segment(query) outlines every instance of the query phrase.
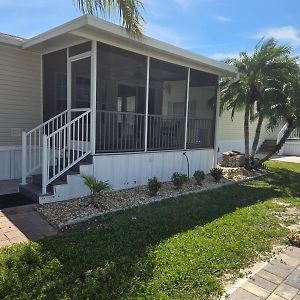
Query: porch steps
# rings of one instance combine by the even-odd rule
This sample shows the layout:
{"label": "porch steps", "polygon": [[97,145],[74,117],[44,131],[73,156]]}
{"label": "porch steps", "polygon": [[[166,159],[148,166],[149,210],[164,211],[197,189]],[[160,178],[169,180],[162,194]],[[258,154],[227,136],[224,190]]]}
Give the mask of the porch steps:
{"label": "porch steps", "polygon": [[274,149],[276,145],[277,141],[276,140],[266,139],[262,144],[257,152],[258,153],[263,154],[268,153]]}
{"label": "porch steps", "polygon": [[[87,196],[89,193],[88,188],[84,186],[83,181],[81,177],[82,174],[92,174],[93,163],[92,162],[92,156],[88,156],[79,162],[56,179],[47,186],[47,194],[45,195],[42,194],[42,174],[32,175],[31,183],[24,185],[19,185],[19,193],[29,198],[38,203],[44,203],[60,201],[66,200],[74,198],[75,193],[79,197]],[[50,173],[52,173],[53,167],[50,168]],[[57,168],[57,165],[54,167]]]}

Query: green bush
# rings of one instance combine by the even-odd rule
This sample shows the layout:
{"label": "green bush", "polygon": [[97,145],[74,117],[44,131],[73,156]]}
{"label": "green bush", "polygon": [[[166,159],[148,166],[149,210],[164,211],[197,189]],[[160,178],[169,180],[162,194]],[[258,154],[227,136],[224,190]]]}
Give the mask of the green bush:
{"label": "green bush", "polygon": [[88,175],[84,175],[80,176],[84,179],[84,184],[89,188],[92,195],[92,197],[93,199],[95,195],[103,191],[108,191],[111,189],[110,185],[108,181],[98,181],[94,176]]}
{"label": "green bush", "polygon": [[188,181],[188,179],[187,175],[182,173],[176,172],[174,172],[171,178],[171,180],[174,186],[178,189],[180,189],[183,185],[184,184]]}
{"label": "green bush", "polygon": [[200,185],[202,185],[202,183],[205,178],[205,173],[203,171],[197,170],[193,173],[195,174],[193,175],[195,179],[197,184]]}
{"label": "green bush", "polygon": [[154,176],[154,177],[148,179],[148,185],[149,193],[151,197],[156,196],[159,189],[161,188],[162,184],[158,179],[158,178]]}
{"label": "green bush", "polygon": [[217,183],[220,181],[223,176],[223,170],[220,168],[214,168],[210,170],[210,173],[211,175]]}

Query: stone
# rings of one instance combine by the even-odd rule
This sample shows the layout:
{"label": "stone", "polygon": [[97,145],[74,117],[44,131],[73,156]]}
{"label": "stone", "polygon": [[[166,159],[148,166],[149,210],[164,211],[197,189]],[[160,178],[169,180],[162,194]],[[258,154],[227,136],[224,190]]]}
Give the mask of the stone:
{"label": "stone", "polygon": [[253,283],[270,292],[272,292],[276,289],[277,285],[274,283],[257,275],[254,275],[252,278],[252,283]]}
{"label": "stone", "polygon": [[264,270],[260,270],[256,275],[257,275],[267,280],[272,282],[273,283],[278,285],[279,284],[283,281],[283,278],[281,277]]}
{"label": "stone", "polygon": [[271,294],[267,299],[268,300],[287,300],[275,294]]}
{"label": "stone", "polygon": [[291,256],[297,259],[300,259],[300,248],[292,247],[288,247],[290,248],[286,251],[285,252],[286,255]]}
{"label": "stone", "polygon": [[267,271],[280,277],[285,278],[294,270],[294,267],[289,266],[275,259],[276,260],[271,261],[263,270]]}
{"label": "stone", "polygon": [[239,288],[228,298],[231,300],[242,300],[240,299],[247,300],[261,300],[261,298],[241,288]]}
{"label": "stone", "polygon": [[284,253],[283,253],[279,255],[278,259],[282,262],[288,265],[293,267],[297,267],[300,263],[300,258],[298,259],[292,256],[287,255]]}
{"label": "stone", "polygon": [[272,293],[265,289],[255,284],[248,281],[246,283],[242,285],[242,288],[251,293],[263,299],[267,299],[267,297]]}
{"label": "stone", "polygon": [[287,278],[284,282],[285,283],[295,288],[300,289],[300,269],[297,269],[293,271]]}
{"label": "stone", "polygon": [[283,283],[279,285],[273,293],[284,298],[288,300],[292,300],[296,295],[298,291],[297,289],[291,286],[284,283]]}

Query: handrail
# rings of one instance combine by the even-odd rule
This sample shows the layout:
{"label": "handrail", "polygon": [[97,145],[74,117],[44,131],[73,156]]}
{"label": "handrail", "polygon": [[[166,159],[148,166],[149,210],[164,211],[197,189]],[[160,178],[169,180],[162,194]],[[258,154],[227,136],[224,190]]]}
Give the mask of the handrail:
{"label": "handrail", "polygon": [[85,112],[59,128],[55,131],[48,135],[43,135],[43,152],[42,175],[42,193],[46,194],[48,185],[68,170],[85,157],[91,153],[91,109],[86,109]]}
{"label": "handrail", "polygon": [[22,184],[26,184],[26,178],[30,175],[37,171],[42,167],[43,149],[43,136],[52,134],[56,131],[63,127],[67,124],[71,117],[71,113],[78,112],[86,112],[90,111],[90,108],[80,108],[76,109],[67,109],[55,116],[39,125],[27,132],[22,132]]}
{"label": "handrail", "polygon": [[295,128],[292,132],[289,137],[289,139],[300,139],[300,128]]}
{"label": "handrail", "polygon": [[46,136],[49,138],[53,136],[59,132],[66,128],[70,125],[74,123],[80,119],[84,116],[91,112],[91,109],[85,110],[85,113],[82,114],[69,122],[52,133]]}

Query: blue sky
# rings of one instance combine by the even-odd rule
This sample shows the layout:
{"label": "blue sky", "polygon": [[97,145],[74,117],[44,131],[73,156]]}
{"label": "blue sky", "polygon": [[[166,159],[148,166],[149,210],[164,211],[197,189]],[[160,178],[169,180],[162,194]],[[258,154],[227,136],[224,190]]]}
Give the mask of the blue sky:
{"label": "blue sky", "polygon": [[[273,36],[280,41],[292,46],[296,54],[300,54],[300,0],[252,0],[248,1],[234,0],[144,0],[146,25],[145,30],[146,34],[158,39],[171,43],[194,52],[220,60],[227,56],[234,57],[241,51],[251,51],[260,38]],[[8,33],[23,36],[28,38],[81,15],[73,4],[73,0],[0,0],[0,32]]]}

